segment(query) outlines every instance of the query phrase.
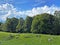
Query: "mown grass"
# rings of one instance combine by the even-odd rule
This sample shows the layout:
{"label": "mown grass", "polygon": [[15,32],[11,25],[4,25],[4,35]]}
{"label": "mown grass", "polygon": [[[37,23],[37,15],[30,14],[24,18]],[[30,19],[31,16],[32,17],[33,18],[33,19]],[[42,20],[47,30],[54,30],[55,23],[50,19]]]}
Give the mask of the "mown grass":
{"label": "mown grass", "polygon": [[23,33],[22,34],[16,33],[12,33],[0,32],[0,45],[60,45],[60,36],[55,35],[54,37],[54,35],[50,35],[38,34],[33,34],[25,33],[27,34]]}

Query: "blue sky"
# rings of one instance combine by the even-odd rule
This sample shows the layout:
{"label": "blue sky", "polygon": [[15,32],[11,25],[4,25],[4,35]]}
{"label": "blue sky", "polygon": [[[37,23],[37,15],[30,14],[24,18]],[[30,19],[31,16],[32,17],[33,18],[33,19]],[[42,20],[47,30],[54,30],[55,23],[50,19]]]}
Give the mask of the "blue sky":
{"label": "blue sky", "polygon": [[59,7],[60,5],[60,0],[0,0],[0,4],[3,4],[8,3],[14,5],[14,7],[18,8],[16,9],[26,10],[33,9],[31,8],[37,7],[41,7],[45,5],[49,6],[54,5]]}
{"label": "blue sky", "polygon": [[38,14],[45,13],[54,14],[54,13],[57,9],[59,12],[60,8],[60,0],[0,0],[0,21],[5,21],[7,17],[11,18],[14,17],[18,18],[22,17],[25,18],[27,16],[31,16],[32,17]]}

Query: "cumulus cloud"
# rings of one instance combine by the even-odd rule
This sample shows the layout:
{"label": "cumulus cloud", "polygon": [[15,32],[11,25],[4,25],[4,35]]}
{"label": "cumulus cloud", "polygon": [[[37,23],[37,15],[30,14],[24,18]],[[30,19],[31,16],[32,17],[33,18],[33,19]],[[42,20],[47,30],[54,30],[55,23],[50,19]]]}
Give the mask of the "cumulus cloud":
{"label": "cumulus cloud", "polygon": [[57,9],[59,12],[60,8],[60,7],[54,6],[55,5],[50,6],[50,7],[46,5],[42,7],[39,7],[33,8],[30,10],[23,11],[19,10],[16,9],[18,8],[16,8],[11,4],[5,3],[7,4],[4,4],[0,5],[0,20],[6,20],[7,16],[8,17],[12,18],[10,17],[16,17],[17,18],[21,17],[25,18],[27,16],[31,16],[32,17],[38,14],[46,13],[53,14],[54,14],[54,13]]}
{"label": "cumulus cloud", "polygon": [[25,14],[31,16],[35,16],[36,14],[40,14],[44,13],[55,14],[53,13],[57,10],[58,12],[60,9],[60,7],[57,7],[53,5],[50,7],[46,5],[42,7],[32,8],[34,9],[30,10],[25,11]]}
{"label": "cumulus cloud", "polygon": [[0,20],[6,20],[7,17],[11,18],[12,17],[21,17],[23,12],[19,11],[15,8],[14,7],[12,4],[9,4],[8,3],[0,5]]}

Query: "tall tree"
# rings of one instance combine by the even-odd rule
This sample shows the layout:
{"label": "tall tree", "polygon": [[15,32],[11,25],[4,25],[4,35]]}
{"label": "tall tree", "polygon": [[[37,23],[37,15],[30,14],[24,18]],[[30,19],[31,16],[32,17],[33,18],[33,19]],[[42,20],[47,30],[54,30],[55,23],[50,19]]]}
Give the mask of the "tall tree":
{"label": "tall tree", "polygon": [[0,31],[2,31],[2,25],[1,27],[2,23],[1,21],[0,24]]}
{"label": "tall tree", "polygon": [[60,11],[55,11],[54,15],[55,17],[55,29],[58,35],[59,33],[60,35]]}
{"label": "tall tree", "polygon": [[52,33],[54,26],[54,16],[46,13],[43,14],[35,16],[32,22],[31,31],[31,32],[36,33],[45,33],[43,34],[47,33],[52,34]]}
{"label": "tall tree", "polygon": [[12,32],[16,32],[16,27],[18,23],[18,19],[14,17],[12,18],[11,19],[11,23],[10,21],[11,26],[11,30]]}
{"label": "tall tree", "polygon": [[2,27],[3,31],[14,32],[16,32],[16,27],[18,23],[18,19],[14,17],[12,18],[7,18],[6,22],[2,25]]}
{"label": "tall tree", "polygon": [[10,31],[11,30],[10,26],[11,28],[10,24],[11,25],[10,23],[11,19],[9,18],[7,18],[5,22],[5,23],[2,24],[1,27],[2,25],[2,30],[5,31]]}
{"label": "tall tree", "polygon": [[24,27],[24,32],[30,32],[31,28],[31,26],[33,18],[28,16],[27,16],[25,20]]}
{"label": "tall tree", "polygon": [[17,32],[21,32],[22,33],[23,32],[23,28],[24,20],[23,18],[20,18],[17,26],[16,29]]}

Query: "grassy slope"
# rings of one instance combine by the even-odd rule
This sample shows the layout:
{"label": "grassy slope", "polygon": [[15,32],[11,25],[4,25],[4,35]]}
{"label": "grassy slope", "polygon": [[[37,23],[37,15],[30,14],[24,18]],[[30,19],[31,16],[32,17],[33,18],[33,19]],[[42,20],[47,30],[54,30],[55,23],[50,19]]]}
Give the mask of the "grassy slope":
{"label": "grassy slope", "polygon": [[[0,45],[60,45],[60,36],[47,35],[37,34],[17,34],[13,33],[15,34],[11,33],[0,32]],[[11,39],[10,35],[14,35],[13,36]],[[49,39],[50,39],[50,40],[49,41]]]}

